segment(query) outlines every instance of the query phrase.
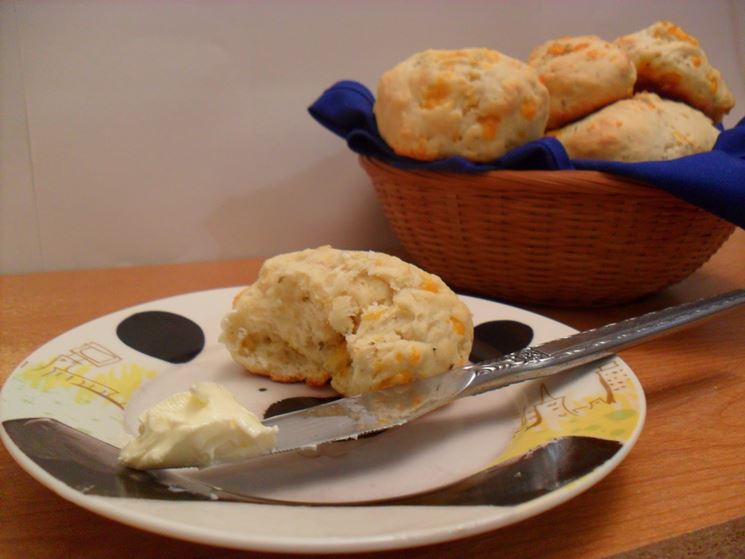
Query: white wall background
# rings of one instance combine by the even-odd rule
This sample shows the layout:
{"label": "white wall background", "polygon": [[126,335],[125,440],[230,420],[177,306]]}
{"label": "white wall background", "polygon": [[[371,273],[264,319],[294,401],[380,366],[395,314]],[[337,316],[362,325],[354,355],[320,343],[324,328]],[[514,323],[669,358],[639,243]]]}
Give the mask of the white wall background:
{"label": "white wall background", "polygon": [[367,179],[342,141],[320,127],[307,115],[306,107],[329,85],[341,78],[357,79],[374,89],[380,73],[414,52],[427,48],[490,47],[524,60],[535,44],[561,35],[595,33],[608,39],[643,28],[658,19],[672,19],[700,38],[713,63],[721,69],[740,104],[725,122],[730,125],[745,114],[745,4],[742,0],[670,1],[524,0],[520,2],[451,1],[167,1],[0,1],[0,273],[262,256],[327,243],[344,248],[387,249],[396,245]]}

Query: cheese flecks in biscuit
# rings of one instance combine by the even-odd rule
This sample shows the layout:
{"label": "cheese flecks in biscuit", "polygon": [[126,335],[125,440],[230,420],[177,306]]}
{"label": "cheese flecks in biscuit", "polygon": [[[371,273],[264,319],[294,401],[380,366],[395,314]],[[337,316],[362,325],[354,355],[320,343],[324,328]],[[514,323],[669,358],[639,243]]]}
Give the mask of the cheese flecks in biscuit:
{"label": "cheese flecks in biscuit", "polygon": [[375,252],[345,251],[322,247],[277,256],[264,262],[257,281],[236,295],[232,311],[223,318],[221,340],[227,347],[235,361],[251,372],[284,382],[303,381],[312,385],[321,385],[330,380],[333,387],[343,395],[353,395],[439,374],[467,362],[473,338],[471,312],[440,278],[392,256]]}
{"label": "cheese flecks in biscuit", "polygon": [[722,78],[721,73],[711,65],[698,40],[684,31],[680,27],[669,21],[659,21],[644,30],[620,37],[614,43],[626,51],[636,66],[638,76],[636,89],[654,91],[663,96],[681,100],[703,112],[715,122],[719,122],[734,106],[734,97]]}
{"label": "cheese flecks in biscuit", "polygon": [[664,99],[652,93],[640,93],[629,99],[619,101],[581,120],[551,132],[564,146],[570,158],[612,160],[632,162],[673,159],[710,150],[715,143],[719,132],[707,116],[683,103]]}
{"label": "cheese flecks in biscuit", "polygon": [[540,82],[534,69],[524,63],[492,50],[481,48],[456,50],[428,50],[415,54],[382,75],[378,88],[374,110],[380,134],[397,154],[419,160],[432,160],[454,156],[460,156],[475,161],[487,161],[497,158],[511,149],[543,135],[548,115],[548,91]]}
{"label": "cheese flecks in biscuit", "polygon": [[535,48],[528,57],[528,63],[538,71],[540,81],[548,88],[550,96],[550,111],[547,128],[552,129],[587,115],[615,101],[632,96],[636,77],[636,69],[626,53],[619,48],[593,35],[565,37],[547,42]]}

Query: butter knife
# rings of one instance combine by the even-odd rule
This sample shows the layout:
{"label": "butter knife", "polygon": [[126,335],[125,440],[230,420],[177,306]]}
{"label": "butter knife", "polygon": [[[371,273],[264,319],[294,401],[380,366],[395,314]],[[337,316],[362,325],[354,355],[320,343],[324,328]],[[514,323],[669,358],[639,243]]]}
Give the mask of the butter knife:
{"label": "butter knife", "polygon": [[476,395],[516,383],[549,376],[570,369],[607,358],[619,351],[690,326],[712,316],[745,304],[745,290],[738,290],[692,303],[683,304],[586,331],[515,352],[495,360],[467,365],[436,376],[403,385],[336,400],[310,408],[272,417],[264,421],[265,425],[279,427],[277,445],[272,453],[284,452],[306,448],[328,442],[353,438],[399,426],[441,407],[458,398]]}

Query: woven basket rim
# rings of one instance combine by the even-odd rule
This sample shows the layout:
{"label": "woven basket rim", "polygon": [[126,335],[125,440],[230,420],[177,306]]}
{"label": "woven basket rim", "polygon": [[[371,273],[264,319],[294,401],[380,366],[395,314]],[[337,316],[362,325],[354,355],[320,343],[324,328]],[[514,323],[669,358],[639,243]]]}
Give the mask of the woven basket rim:
{"label": "woven basket rim", "polygon": [[492,188],[496,186],[518,190],[547,190],[565,193],[570,191],[580,194],[615,194],[639,198],[654,198],[675,199],[685,204],[689,203],[660,188],[641,181],[606,172],[591,170],[495,170],[476,173],[461,173],[450,171],[400,169],[379,159],[368,156],[360,155],[359,160],[361,166],[370,174],[386,174],[392,176],[398,175],[402,180],[409,181],[415,180],[426,181],[446,181],[457,184],[459,188],[467,187],[477,189]]}
{"label": "woven basket rim", "polygon": [[735,229],[734,225],[660,188],[607,173],[579,170],[558,171],[508,170],[473,174],[433,171],[408,171],[362,156],[359,162],[371,179],[383,209],[396,234],[414,261],[459,289],[512,301],[563,306],[594,306],[625,302],[656,291],[681,280],[703,264]]}

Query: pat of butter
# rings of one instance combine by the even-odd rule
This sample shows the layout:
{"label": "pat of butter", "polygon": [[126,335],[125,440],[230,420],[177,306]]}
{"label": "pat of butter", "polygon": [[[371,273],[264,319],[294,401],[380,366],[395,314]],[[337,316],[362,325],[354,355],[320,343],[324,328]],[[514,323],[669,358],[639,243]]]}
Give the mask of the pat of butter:
{"label": "pat of butter", "polygon": [[188,392],[176,393],[141,414],[138,436],[125,445],[119,456],[120,461],[129,467],[139,469],[185,467],[195,466],[202,467],[215,463],[227,462],[260,455],[270,451],[276,446],[277,427],[270,428],[263,425],[257,417],[238,402],[226,388],[214,383],[202,382],[192,386]]}

